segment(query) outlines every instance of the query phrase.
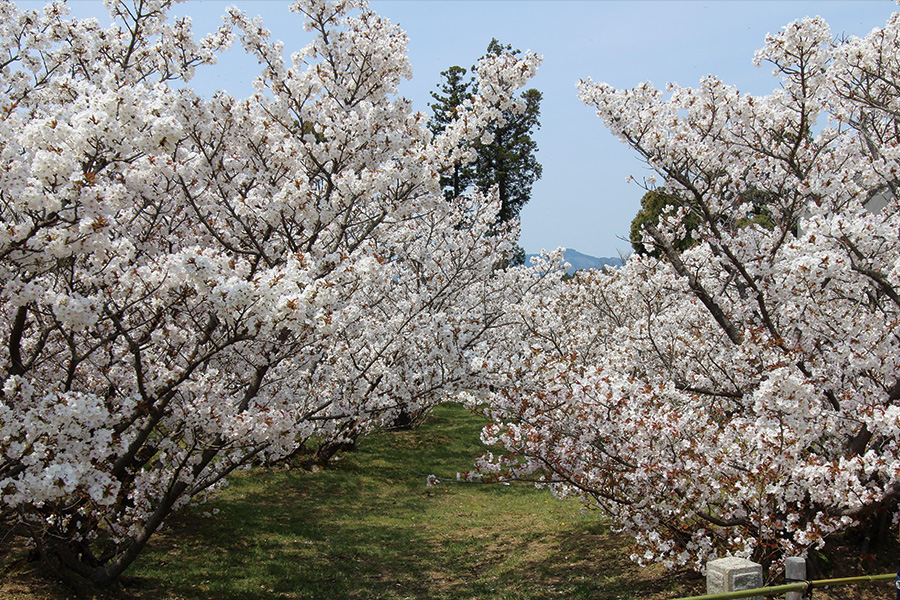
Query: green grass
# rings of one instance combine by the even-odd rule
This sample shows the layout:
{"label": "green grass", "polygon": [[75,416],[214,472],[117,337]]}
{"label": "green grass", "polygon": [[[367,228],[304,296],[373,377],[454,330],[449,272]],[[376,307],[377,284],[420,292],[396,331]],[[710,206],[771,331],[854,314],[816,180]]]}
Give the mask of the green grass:
{"label": "green grass", "polygon": [[[385,599],[539,599],[666,598],[699,591],[703,581],[668,576],[658,570],[641,570],[627,560],[629,540],[611,533],[601,517],[573,502],[562,502],[528,484],[507,485],[446,482],[426,488],[426,474],[446,477],[469,468],[482,449],[477,439],[482,419],[455,405],[440,406],[418,430],[380,433],[361,440],[358,450],[345,454],[329,468],[313,473],[297,469],[259,469],[235,475],[230,485],[207,504],[182,513],[152,539],[149,547],[128,572],[122,588],[113,592],[91,591],[85,597],[160,600]],[[7,595],[25,600],[67,598],[65,591],[36,591],[14,596],[8,588]],[[5,576],[14,572],[37,581],[19,562],[20,571],[7,567]]]}

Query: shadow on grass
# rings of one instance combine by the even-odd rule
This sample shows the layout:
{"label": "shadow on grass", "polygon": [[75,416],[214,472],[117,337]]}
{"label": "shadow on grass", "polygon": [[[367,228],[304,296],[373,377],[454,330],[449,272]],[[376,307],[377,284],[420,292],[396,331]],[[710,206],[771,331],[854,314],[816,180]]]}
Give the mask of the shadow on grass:
{"label": "shadow on grass", "polygon": [[426,597],[427,584],[414,578],[418,561],[435,561],[428,542],[417,528],[403,521],[415,510],[415,499],[391,495],[375,486],[343,479],[340,473],[325,472],[314,475],[280,472],[268,474],[266,487],[259,486],[258,475],[235,482],[227,496],[203,508],[219,510],[216,516],[187,515],[177,523],[177,534],[161,535],[138,568],[143,584],[166,580],[186,598],[212,598],[233,599],[386,597],[389,588],[399,586],[415,597]]}

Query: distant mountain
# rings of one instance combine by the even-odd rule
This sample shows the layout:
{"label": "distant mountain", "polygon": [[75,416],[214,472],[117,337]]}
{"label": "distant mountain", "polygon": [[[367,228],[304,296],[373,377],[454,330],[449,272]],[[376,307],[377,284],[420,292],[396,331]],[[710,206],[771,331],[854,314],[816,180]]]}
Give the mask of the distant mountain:
{"label": "distant mountain", "polygon": [[[564,255],[565,261],[571,265],[567,272],[572,275],[575,271],[589,269],[601,269],[605,266],[620,267],[623,261],[619,258],[602,257],[600,258],[584,254],[572,249],[567,249]],[[526,264],[528,264],[530,258],[536,255],[526,255]]]}

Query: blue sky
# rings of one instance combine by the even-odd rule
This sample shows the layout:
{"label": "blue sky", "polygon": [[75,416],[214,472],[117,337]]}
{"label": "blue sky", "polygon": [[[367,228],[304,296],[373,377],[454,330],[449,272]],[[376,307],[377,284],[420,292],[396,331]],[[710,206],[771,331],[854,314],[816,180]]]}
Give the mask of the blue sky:
{"label": "blue sky", "polygon": [[[596,256],[611,256],[631,250],[625,238],[644,190],[626,180],[630,175],[639,180],[650,173],[626,146],[609,134],[591,109],[577,101],[575,83],[585,77],[626,88],[648,80],[660,88],[670,81],[692,86],[710,72],[747,93],[766,94],[778,84],[767,67],[755,68],[751,62],[755,50],[762,46],[766,34],[804,16],[821,15],[830,23],[833,34],[863,35],[884,24],[897,5],[889,0],[822,0],[818,1],[736,0],[526,0],[371,0],[372,9],[404,27],[410,39],[409,51],[414,77],[400,89],[419,110],[428,112],[429,93],[439,82],[439,72],[454,64],[469,67],[483,54],[492,36],[523,50],[532,50],[545,58],[541,69],[531,85],[543,93],[541,128],[536,135],[544,176],[534,187],[531,202],[522,210],[522,245],[528,253],[563,246]],[[216,26],[225,7],[234,4],[252,15],[259,15],[290,52],[303,46],[309,39],[298,16],[289,12],[287,0],[188,0],[173,12],[192,16],[196,33],[203,34]],[[253,63],[242,60],[234,49],[211,71],[199,72],[193,83],[201,91],[223,88],[235,95],[247,94],[256,69]],[[99,0],[70,1],[75,16],[106,14]],[[33,8],[38,2],[19,2]]]}

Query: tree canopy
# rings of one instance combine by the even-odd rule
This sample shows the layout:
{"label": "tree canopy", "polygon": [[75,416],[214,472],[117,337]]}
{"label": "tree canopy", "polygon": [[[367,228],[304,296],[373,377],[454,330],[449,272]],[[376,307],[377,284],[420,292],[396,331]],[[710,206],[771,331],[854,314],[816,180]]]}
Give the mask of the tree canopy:
{"label": "tree canopy", "polygon": [[636,541],[634,560],[703,569],[707,559],[725,554],[750,557],[777,568],[784,557],[810,553],[835,533],[858,527],[870,535],[897,515],[900,496],[900,355],[897,350],[900,319],[900,144],[897,107],[900,102],[900,16],[865,37],[835,41],[822,18],[799,19],[769,38],[755,60],[772,65],[781,80],[769,96],[747,96],[712,75],[693,88],[670,85],[665,92],[645,83],[628,91],[588,80],[580,84],[580,99],[595,109],[605,125],[661,176],[665,188],[645,195],[641,242],[652,253],[636,254],[614,274],[591,273],[509,308],[510,319],[518,322],[519,334],[507,333],[508,350],[493,355],[497,392],[490,398],[485,443],[505,446],[505,453],[485,456],[477,472],[488,478],[533,479],[602,509]]}
{"label": "tree canopy", "polygon": [[[649,190],[641,197],[641,208],[631,223],[629,240],[635,252],[642,255],[661,256],[661,251],[651,242],[648,248],[644,242],[645,223],[655,227],[659,226],[660,218],[669,213],[673,213],[684,206],[680,199],[658,188]],[[692,215],[685,218],[684,229],[686,235],[673,241],[673,245],[677,251],[682,251],[692,246],[695,242],[691,234],[696,227],[697,217]]]}
{"label": "tree canopy", "polygon": [[[23,528],[50,570],[109,584],[127,568],[171,512],[216,490],[233,470],[342,442],[484,383],[467,355],[497,323],[504,302],[542,280],[521,271],[495,272],[495,264],[510,257],[516,230],[497,227],[498,199],[476,192],[446,202],[437,175],[466,160],[466,148],[487,129],[536,69],[537,57],[499,53],[479,62],[477,85],[491,96],[470,95],[465,121],[451,119],[436,137],[396,89],[409,72],[403,31],[359,2],[297,2],[315,40],[290,62],[260,23],[232,7],[221,30],[195,41],[188,19],[169,20],[169,1],[109,2],[113,23],[105,29],[95,20],[68,20],[61,2],[39,13],[0,2],[0,41],[6,66],[0,72],[0,337],[0,520]],[[257,84],[265,91],[241,100],[222,92],[205,99],[188,85],[194,69],[210,63],[236,39],[262,65]]]}

